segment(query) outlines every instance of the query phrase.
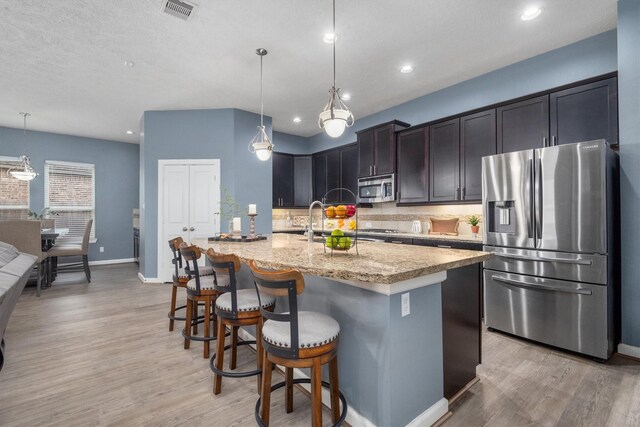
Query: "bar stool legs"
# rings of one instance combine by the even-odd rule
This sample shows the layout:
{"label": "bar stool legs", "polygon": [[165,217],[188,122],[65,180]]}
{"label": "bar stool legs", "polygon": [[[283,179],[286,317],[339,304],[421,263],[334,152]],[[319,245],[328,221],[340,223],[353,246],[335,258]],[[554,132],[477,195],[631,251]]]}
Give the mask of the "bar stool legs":
{"label": "bar stool legs", "polygon": [[[185,327],[182,332],[184,339],[184,349],[189,349],[191,340],[202,341],[204,346],[203,351],[203,358],[210,358],[210,341],[216,340],[218,336],[216,332],[216,317],[211,318],[211,310],[215,300],[216,296],[212,295],[195,296],[188,294],[187,299],[185,322]],[[204,309],[204,313],[202,317],[204,325],[204,333],[202,337],[195,337],[198,333],[198,325],[201,321],[198,313],[199,301]],[[211,330],[211,324],[212,320],[214,324],[213,330]]]}

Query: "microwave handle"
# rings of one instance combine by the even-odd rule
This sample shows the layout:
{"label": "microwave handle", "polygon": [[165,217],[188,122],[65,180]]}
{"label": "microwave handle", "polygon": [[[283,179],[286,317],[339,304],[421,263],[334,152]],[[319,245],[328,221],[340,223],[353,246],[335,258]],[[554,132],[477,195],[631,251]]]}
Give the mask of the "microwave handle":
{"label": "microwave handle", "polygon": [[385,197],[385,184],[383,181],[381,184],[381,190],[380,195],[381,197]]}

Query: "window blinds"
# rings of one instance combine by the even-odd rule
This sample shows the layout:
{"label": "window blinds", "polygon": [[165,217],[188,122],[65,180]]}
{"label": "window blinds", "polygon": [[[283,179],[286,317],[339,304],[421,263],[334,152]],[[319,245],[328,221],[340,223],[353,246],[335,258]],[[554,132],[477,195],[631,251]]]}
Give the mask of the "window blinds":
{"label": "window blinds", "polygon": [[86,223],[89,219],[94,219],[94,223],[91,232],[91,239],[95,239],[95,166],[91,164],[45,161],[45,206],[59,214],[52,217],[55,221],[55,228],[68,228],[69,232],[57,240],[61,242],[68,241],[78,242],[82,240]]}
{"label": "window blinds", "polygon": [[0,160],[0,220],[5,219],[26,219],[29,211],[29,189],[30,191],[29,181],[22,181],[13,177],[8,173],[11,168],[16,167],[20,167],[21,163],[17,161],[4,160]]}

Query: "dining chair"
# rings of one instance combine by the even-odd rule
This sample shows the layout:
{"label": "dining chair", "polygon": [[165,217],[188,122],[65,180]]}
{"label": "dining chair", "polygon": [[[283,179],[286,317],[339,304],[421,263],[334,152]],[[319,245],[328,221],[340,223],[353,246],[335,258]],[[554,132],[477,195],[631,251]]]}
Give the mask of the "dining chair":
{"label": "dining chair", "polygon": [[48,285],[47,276],[49,257],[49,251],[42,251],[41,222],[38,220],[2,220],[0,223],[0,240],[6,243],[13,245],[18,251],[39,257],[36,264],[37,282],[36,289],[38,297],[40,296],[43,279]]}
{"label": "dining chair", "polygon": [[[91,274],[88,262],[88,247],[93,221],[93,219],[89,219],[86,224],[81,244],[75,244],[55,245],[47,252],[53,261],[56,271],[66,270],[71,268],[75,268],[82,265],[88,282],[91,282]],[[66,264],[62,270],[58,265],[57,257],[69,257],[71,256],[82,256],[82,263]]]}

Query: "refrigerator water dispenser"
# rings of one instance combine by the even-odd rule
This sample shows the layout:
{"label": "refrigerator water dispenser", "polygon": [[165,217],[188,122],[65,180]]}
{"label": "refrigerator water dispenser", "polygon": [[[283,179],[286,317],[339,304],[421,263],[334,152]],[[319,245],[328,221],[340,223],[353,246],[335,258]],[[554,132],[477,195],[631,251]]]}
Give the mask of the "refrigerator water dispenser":
{"label": "refrigerator water dispenser", "polygon": [[509,201],[488,201],[488,212],[489,216],[488,221],[488,231],[494,233],[516,233],[515,202],[511,200]]}

